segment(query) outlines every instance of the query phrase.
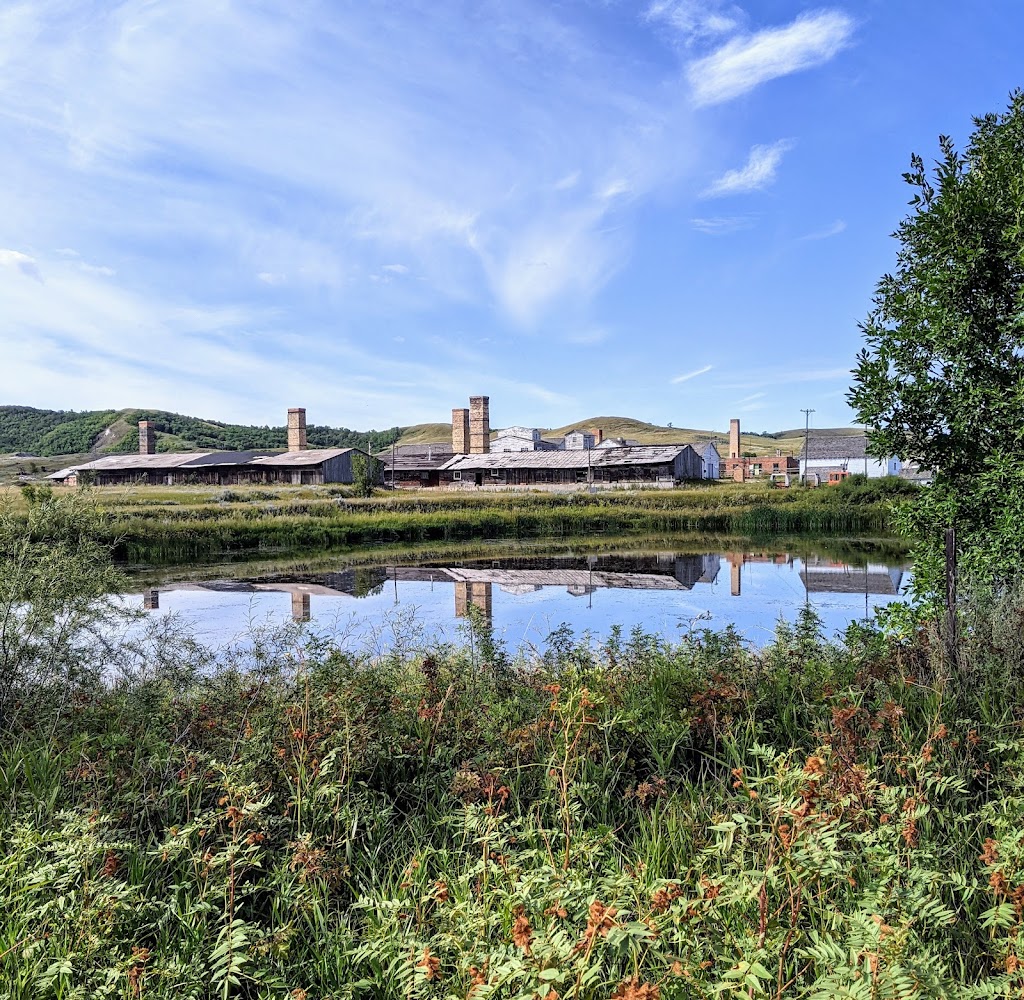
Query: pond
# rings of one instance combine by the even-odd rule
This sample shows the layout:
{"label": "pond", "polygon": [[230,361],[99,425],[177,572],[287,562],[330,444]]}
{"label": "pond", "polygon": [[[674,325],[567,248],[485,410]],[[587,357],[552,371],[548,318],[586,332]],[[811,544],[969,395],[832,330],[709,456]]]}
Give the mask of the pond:
{"label": "pond", "polygon": [[842,631],[851,621],[871,617],[875,608],[902,599],[910,578],[910,563],[897,546],[864,542],[753,542],[737,539],[697,540],[683,536],[655,541],[624,540],[589,551],[585,541],[477,548],[430,558],[418,553],[324,553],[263,564],[240,564],[139,575],[141,587],[127,599],[153,616],[178,615],[194,637],[213,647],[240,641],[265,628],[292,623],[334,636],[353,649],[376,654],[392,647],[466,641],[470,605],[509,648],[543,647],[549,634],[566,624],[575,633],[604,638],[615,625],[672,638],[689,629],[734,627],[753,645],[768,643],[779,619],[793,621],[806,605],[820,616],[826,636]]}

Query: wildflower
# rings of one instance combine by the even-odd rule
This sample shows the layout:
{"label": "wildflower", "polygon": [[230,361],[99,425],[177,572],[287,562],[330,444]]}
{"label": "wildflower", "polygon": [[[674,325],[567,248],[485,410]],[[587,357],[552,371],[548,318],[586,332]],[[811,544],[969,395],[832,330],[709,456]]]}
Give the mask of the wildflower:
{"label": "wildflower", "polygon": [[425,947],[423,953],[421,960],[416,964],[415,968],[423,970],[423,974],[426,980],[440,979],[440,963],[439,959],[431,955],[429,948]]}
{"label": "wildflower", "polygon": [[667,910],[673,901],[683,894],[677,883],[669,883],[664,887],[655,891],[651,896],[651,900],[652,908],[657,912],[663,912]]}
{"label": "wildflower", "polygon": [[432,898],[439,903],[443,903],[449,901],[450,897],[449,889],[445,880],[437,880],[434,884],[434,893]]}
{"label": "wildflower", "polygon": [[820,776],[825,774],[826,766],[824,759],[819,756],[810,756],[807,760],[804,766],[804,773],[811,775],[815,775]]}
{"label": "wildflower", "polygon": [[119,866],[119,859],[115,852],[109,849],[106,853],[103,867],[100,874],[101,878],[112,878],[116,873]]}
{"label": "wildflower", "polygon": [[528,919],[525,915],[524,911],[522,907],[517,907],[512,927],[512,939],[515,945],[523,950],[525,954],[530,954],[530,946],[534,936]]}
{"label": "wildflower", "polygon": [[614,919],[618,911],[615,907],[606,906],[597,900],[589,905],[587,926],[582,939],[576,944],[576,950],[584,950],[591,947],[596,936],[606,937],[609,931],[617,925]]}
{"label": "wildflower", "polygon": [[641,984],[635,975],[631,979],[622,981],[610,1000],[660,1000],[660,988],[656,984],[650,983]]}
{"label": "wildflower", "polygon": [[1015,974],[1020,966],[1020,961],[1014,953],[1007,956],[1005,964],[1006,970],[1009,975]]}
{"label": "wildflower", "polygon": [[778,835],[784,849],[788,851],[792,844],[793,839],[792,828],[786,823],[780,823],[778,827]]}
{"label": "wildflower", "polygon": [[704,875],[699,882],[703,891],[703,898],[710,900],[714,900],[721,893],[721,886],[713,883]]}
{"label": "wildflower", "polygon": [[948,735],[948,727],[944,724],[940,724],[932,738],[936,740],[944,738]]}
{"label": "wildflower", "polygon": [[992,865],[998,860],[999,856],[998,846],[996,841],[990,838],[986,838],[983,845],[983,853],[978,857],[985,865]]}
{"label": "wildflower", "polygon": [[555,916],[565,919],[567,916],[567,911],[559,901],[557,904],[544,910],[543,913],[544,916]]}
{"label": "wildflower", "polygon": [[670,974],[675,977],[681,977],[684,975],[688,975],[688,971],[684,969],[683,965],[679,960],[675,960],[670,967]]}

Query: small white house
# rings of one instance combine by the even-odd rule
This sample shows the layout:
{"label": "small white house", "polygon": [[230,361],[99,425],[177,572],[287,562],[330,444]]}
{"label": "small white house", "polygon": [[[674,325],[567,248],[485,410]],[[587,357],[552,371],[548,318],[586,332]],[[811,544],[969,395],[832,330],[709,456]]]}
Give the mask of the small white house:
{"label": "small white house", "polygon": [[506,453],[539,450],[541,443],[541,436],[538,429],[519,426],[514,426],[499,430],[491,444],[491,451]]}
{"label": "small white house", "polygon": [[808,441],[806,461],[802,448],[800,452],[800,479],[814,485],[829,482],[829,473],[863,474],[870,478],[899,475],[902,467],[901,461],[894,457],[880,459],[866,454],[867,435],[816,435],[812,432]]}
{"label": "small white house", "polygon": [[594,448],[596,443],[596,439],[594,434],[589,432],[576,430],[569,433],[564,436],[565,446],[565,450],[570,451],[589,450]]}
{"label": "small white house", "polygon": [[718,480],[720,475],[720,468],[721,458],[714,441],[710,441],[702,448],[697,445],[692,446],[700,454],[702,462],[702,478],[706,480]]}

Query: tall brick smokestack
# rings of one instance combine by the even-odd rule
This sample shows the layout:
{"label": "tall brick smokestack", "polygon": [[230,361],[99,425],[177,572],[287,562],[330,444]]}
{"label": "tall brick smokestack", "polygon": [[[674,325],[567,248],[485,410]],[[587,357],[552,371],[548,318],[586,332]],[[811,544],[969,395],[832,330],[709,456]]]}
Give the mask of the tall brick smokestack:
{"label": "tall brick smokestack", "polygon": [[287,436],[289,452],[307,450],[306,415],[305,408],[289,408],[288,413]]}
{"label": "tall brick smokestack", "polygon": [[470,400],[469,429],[470,449],[470,454],[488,454],[490,449],[489,396],[472,396]]}
{"label": "tall brick smokestack", "polygon": [[470,438],[469,421],[469,410],[465,408],[452,408],[452,445],[454,454],[468,454],[470,450],[469,445]]}
{"label": "tall brick smokestack", "polygon": [[594,446],[597,447],[603,442],[603,429],[598,427],[593,427],[590,432],[594,438]]}
{"label": "tall brick smokestack", "polygon": [[741,457],[740,448],[740,419],[731,419],[730,424],[729,455],[730,459],[737,459]]}
{"label": "tall brick smokestack", "polygon": [[156,435],[155,424],[151,421],[143,420],[138,422],[139,448],[139,455],[151,455],[156,453]]}

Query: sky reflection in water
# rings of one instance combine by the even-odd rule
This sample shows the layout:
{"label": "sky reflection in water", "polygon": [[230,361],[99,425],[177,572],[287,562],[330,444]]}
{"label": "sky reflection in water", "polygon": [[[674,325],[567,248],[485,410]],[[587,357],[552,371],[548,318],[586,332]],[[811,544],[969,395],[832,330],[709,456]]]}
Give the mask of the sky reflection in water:
{"label": "sky reflection in water", "polygon": [[630,553],[536,558],[527,556],[466,560],[453,564],[346,568],[341,557],[336,571],[301,574],[268,573],[249,579],[165,582],[134,597],[154,616],[176,615],[188,621],[191,634],[206,645],[221,646],[242,639],[253,630],[300,621],[319,632],[335,633],[349,649],[379,652],[396,644],[411,647],[466,638],[466,606],[476,603],[491,622],[497,636],[510,648],[545,645],[547,635],[565,623],[578,635],[586,632],[603,639],[615,625],[673,638],[692,627],[718,629],[732,623],[746,639],[759,646],[769,641],[778,619],[795,620],[800,608],[809,603],[822,619],[825,635],[832,635],[894,600],[899,600],[910,579],[908,565],[884,556],[857,566],[830,557],[738,551],[725,553]]}

